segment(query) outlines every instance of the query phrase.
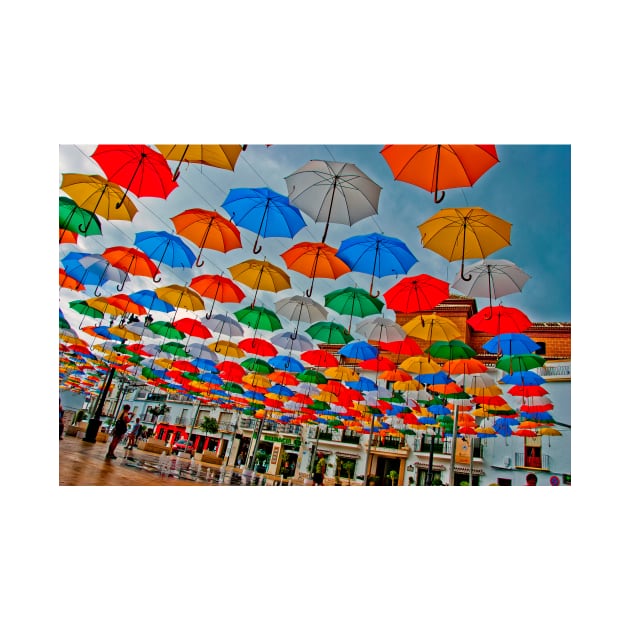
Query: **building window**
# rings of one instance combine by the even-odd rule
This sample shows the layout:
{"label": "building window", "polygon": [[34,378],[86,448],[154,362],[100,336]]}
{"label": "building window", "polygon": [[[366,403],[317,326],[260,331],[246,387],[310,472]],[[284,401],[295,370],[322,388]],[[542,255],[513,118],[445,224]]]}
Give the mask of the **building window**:
{"label": "building window", "polygon": [[501,477],[497,478],[497,482],[499,486],[511,486],[512,484],[512,480],[507,478],[499,478]]}
{"label": "building window", "polygon": [[540,355],[546,355],[546,342],[539,341],[535,342],[541,347],[539,349],[535,351],[535,354]]}

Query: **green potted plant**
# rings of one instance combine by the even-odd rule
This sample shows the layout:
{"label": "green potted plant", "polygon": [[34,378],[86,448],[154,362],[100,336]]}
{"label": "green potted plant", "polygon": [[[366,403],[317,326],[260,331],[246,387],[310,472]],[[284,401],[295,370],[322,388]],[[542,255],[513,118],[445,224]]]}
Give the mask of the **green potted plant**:
{"label": "green potted plant", "polygon": [[342,464],[342,467],[345,473],[348,480],[348,485],[350,485],[355,466],[355,462],[348,460]]}
{"label": "green potted plant", "polygon": [[393,486],[397,484],[398,477],[398,473],[397,471],[393,469],[389,471],[388,476],[391,482],[392,487]]}

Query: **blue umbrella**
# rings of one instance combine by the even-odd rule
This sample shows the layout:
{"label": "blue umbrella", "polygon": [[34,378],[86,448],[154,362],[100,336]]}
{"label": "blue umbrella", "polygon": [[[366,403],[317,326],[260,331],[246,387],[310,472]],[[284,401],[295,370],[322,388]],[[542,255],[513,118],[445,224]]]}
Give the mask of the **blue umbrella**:
{"label": "blue umbrella", "polygon": [[133,302],[144,307],[149,311],[153,310],[166,313],[174,311],[175,307],[169,303],[164,301],[157,297],[157,294],[152,290],[141,290],[128,295]]}
{"label": "blue umbrella", "polygon": [[274,369],[294,373],[303,372],[306,368],[301,362],[290,356],[284,355],[278,355],[271,357],[267,361]]}
{"label": "blue umbrella", "polygon": [[414,377],[414,381],[415,380],[423,384],[433,385],[440,384],[446,384],[454,380],[441,370],[437,372],[429,374],[421,374]]}
{"label": "blue umbrella", "polygon": [[545,411],[546,412],[521,412],[520,414],[523,418],[539,422],[553,422],[553,418],[551,414]]}
{"label": "blue umbrella", "polygon": [[194,366],[201,370],[210,371],[208,372],[217,373],[218,371],[216,368],[216,362],[209,359],[201,358],[196,358],[190,361]]}
{"label": "blue umbrella", "polygon": [[505,437],[512,435],[512,431],[509,423],[507,418],[499,417],[495,420],[493,427],[497,433]]}
{"label": "blue umbrella", "polygon": [[367,342],[359,340],[351,342],[340,348],[339,354],[347,358],[351,358],[361,360],[366,360],[376,358],[378,355],[378,349]]}
{"label": "blue umbrella", "polygon": [[491,353],[500,354],[506,354],[508,355],[533,353],[540,349],[540,346],[528,336],[522,333],[503,333],[493,337],[481,347]]}
{"label": "blue umbrella", "polygon": [[239,188],[230,190],[222,206],[229,214],[234,224],[245,228],[257,234],[253,249],[254,254],[260,253],[262,247],[257,244],[260,237],[278,236],[283,237],[292,237],[306,225],[299,209],[290,204],[288,197],[283,196],[268,188]]}
{"label": "blue umbrella", "polygon": [[[370,295],[372,295],[374,277],[382,277],[392,275],[405,275],[418,260],[404,242],[396,238],[377,233],[371,234],[354,236],[342,241],[336,256],[343,261],[354,271],[371,274]],[[376,296],[381,293],[377,291]]]}
{"label": "blue umbrella", "polygon": [[447,407],[443,405],[436,404],[434,405],[430,405],[427,409],[429,412],[435,415],[451,415],[451,410]]}
{"label": "blue umbrella", "polygon": [[[124,273],[118,268],[111,266],[109,261],[99,254],[91,254],[76,252],[69,252],[61,261],[62,266],[67,274],[85,285],[93,285],[97,287],[102,286],[106,281],[111,280],[120,283],[124,277]],[[100,295],[95,288],[94,295]]]}
{"label": "blue umbrella", "polygon": [[[134,245],[145,253],[151,259],[158,261],[157,268],[163,263],[171,267],[191,268],[196,259],[196,257],[192,250],[187,246],[181,238],[176,235],[163,231],[149,231],[137,233],[134,241]],[[156,278],[153,279],[157,282]]]}
{"label": "blue umbrella", "polygon": [[198,379],[204,382],[212,384],[222,385],[225,381],[216,374],[210,373],[199,373],[197,376]]}
{"label": "blue umbrella", "polygon": [[292,396],[294,393],[294,391],[288,387],[284,386],[280,384],[274,384],[268,391],[271,393],[282,396]]}
{"label": "blue umbrella", "polygon": [[369,391],[376,391],[378,388],[377,384],[372,380],[366,377],[361,376],[357,381],[349,381],[344,383],[346,386],[356,390],[364,392]]}
{"label": "blue umbrella", "polygon": [[504,384],[527,385],[539,385],[547,381],[544,378],[534,372],[527,370],[523,371],[518,371],[511,374],[505,374],[499,382]]}

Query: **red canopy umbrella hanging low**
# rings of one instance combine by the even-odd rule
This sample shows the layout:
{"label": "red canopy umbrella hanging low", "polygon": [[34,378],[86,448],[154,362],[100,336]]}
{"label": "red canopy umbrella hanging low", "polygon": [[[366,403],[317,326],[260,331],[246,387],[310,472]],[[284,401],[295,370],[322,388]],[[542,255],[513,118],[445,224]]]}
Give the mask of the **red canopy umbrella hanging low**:
{"label": "red canopy umbrella hanging low", "polygon": [[431,310],[449,297],[449,286],[447,282],[426,274],[422,274],[404,278],[382,294],[387,306],[396,312],[405,313]]}
{"label": "red canopy umbrella hanging low", "polygon": [[159,272],[158,268],[152,260],[142,251],[133,247],[116,246],[107,248],[103,251],[102,255],[112,266],[125,272],[125,275],[121,285],[116,286],[118,291],[122,291],[123,288],[129,275],[155,278]]}
{"label": "red canopy umbrella hanging low", "polygon": [[203,339],[207,339],[212,337],[211,331],[197,320],[193,318],[182,318],[173,322],[173,327],[181,332],[185,334]]}

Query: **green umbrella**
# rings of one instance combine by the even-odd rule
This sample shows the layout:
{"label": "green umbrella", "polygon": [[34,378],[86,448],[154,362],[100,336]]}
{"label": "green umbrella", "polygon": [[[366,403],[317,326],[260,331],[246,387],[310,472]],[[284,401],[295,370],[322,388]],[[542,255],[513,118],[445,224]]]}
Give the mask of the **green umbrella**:
{"label": "green umbrella", "polygon": [[463,358],[470,358],[476,355],[476,351],[470,346],[459,340],[452,340],[450,341],[436,341],[426,350],[426,354],[436,358],[440,358],[448,360]]}
{"label": "green umbrella", "polygon": [[161,350],[168,353],[178,356],[185,357],[191,356],[185,349],[185,345],[175,342],[170,341],[166,343],[161,346]]}
{"label": "green umbrella", "polygon": [[221,384],[221,389],[222,389],[229,392],[241,394],[245,391],[244,390],[239,384],[227,381],[222,386]]}
{"label": "green umbrella", "polygon": [[349,327],[350,329],[353,316],[364,317],[381,313],[385,305],[384,302],[375,297],[371,296],[366,290],[356,287],[347,287],[332,292],[325,295],[325,306],[343,315],[350,315],[350,320]]}
{"label": "green umbrella", "polygon": [[307,408],[320,411],[323,410],[328,410],[330,409],[330,405],[324,401],[315,400],[314,402],[308,405],[307,404]]}
{"label": "green umbrella", "polygon": [[88,304],[83,300],[75,300],[68,303],[69,307],[83,315],[100,319],[103,318],[104,314],[103,312],[93,307]]}
{"label": "green umbrella", "polygon": [[151,323],[148,327],[152,332],[165,338],[172,339],[184,339],[185,334],[180,331],[176,328],[170,323],[165,321],[158,320]]}
{"label": "green umbrella", "polygon": [[532,354],[518,354],[516,355],[505,355],[497,361],[496,366],[497,368],[509,373],[525,371],[531,369],[540,367],[545,363],[546,359],[540,355]]}
{"label": "green umbrella", "polygon": [[335,322],[325,321],[319,321],[307,328],[305,332],[311,336],[311,338],[321,341],[328,344],[339,344],[344,345],[353,340],[354,338],[343,326]]}
{"label": "green umbrella", "polygon": [[243,323],[257,330],[261,329],[269,331],[277,330],[282,328],[282,324],[276,314],[272,311],[263,307],[257,306],[250,306],[233,313],[240,323]]}
{"label": "green umbrella", "polygon": [[67,231],[84,236],[95,235],[102,235],[100,222],[92,213],[80,207],[72,200],[66,197],[59,197],[59,230]]}
{"label": "green umbrella", "polygon": [[274,368],[270,364],[263,360],[258,358],[250,357],[241,362],[241,366],[246,369],[260,374],[270,374],[274,372]]}
{"label": "green umbrella", "polygon": [[319,384],[323,384],[328,382],[328,379],[324,375],[319,372],[315,370],[308,369],[295,375],[298,381]]}

